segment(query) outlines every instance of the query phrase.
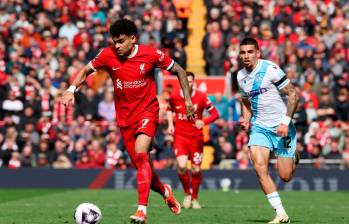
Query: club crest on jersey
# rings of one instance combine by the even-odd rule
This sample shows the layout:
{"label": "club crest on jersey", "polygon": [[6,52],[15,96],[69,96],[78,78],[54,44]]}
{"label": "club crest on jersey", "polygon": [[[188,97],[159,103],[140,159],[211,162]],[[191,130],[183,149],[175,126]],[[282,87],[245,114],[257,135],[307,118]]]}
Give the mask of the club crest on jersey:
{"label": "club crest on jersey", "polygon": [[140,66],[140,74],[144,74],[145,72],[145,65],[143,62]]}
{"label": "club crest on jersey", "polygon": [[255,77],[255,81],[260,82],[258,83],[262,82],[264,75],[264,73],[257,73]]}

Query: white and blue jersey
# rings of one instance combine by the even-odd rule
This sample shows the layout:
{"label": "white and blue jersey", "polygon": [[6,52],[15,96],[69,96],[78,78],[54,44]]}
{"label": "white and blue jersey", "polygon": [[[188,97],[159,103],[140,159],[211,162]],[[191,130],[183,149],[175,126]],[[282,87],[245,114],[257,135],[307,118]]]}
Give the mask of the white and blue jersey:
{"label": "white and blue jersey", "polygon": [[264,146],[274,151],[276,155],[284,157],[293,157],[294,155],[296,144],[296,131],[293,124],[290,122],[289,131],[289,136],[282,138],[276,134],[276,129],[285,115],[287,110],[286,101],[278,92],[290,82],[287,78],[285,74],[277,65],[270,61],[260,59],[252,72],[248,72],[245,68],[240,70],[237,75],[237,79],[240,91],[244,97],[248,98],[251,103],[252,116],[251,121],[251,128],[249,146],[253,145]]}

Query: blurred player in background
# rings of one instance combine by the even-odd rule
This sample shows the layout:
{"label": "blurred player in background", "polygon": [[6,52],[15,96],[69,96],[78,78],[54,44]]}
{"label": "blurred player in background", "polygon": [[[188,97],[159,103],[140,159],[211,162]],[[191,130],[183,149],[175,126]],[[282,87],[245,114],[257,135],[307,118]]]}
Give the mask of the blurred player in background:
{"label": "blurred player in background", "polygon": [[[250,130],[249,138],[250,156],[261,186],[268,199],[269,202],[276,212],[276,217],[270,223],[289,223],[290,219],[284,209],[279,195],[277,191],[275,183],[269,175],[268,168],[270,153],[272,150],[277,158],[277,169],[279,177],[286,182],[291,180],[297,163],[299,159],[299,155],[295,152],[296,148],[296,130],[291,120],[296,109],[299,98],[299,96],[294,87],[287,78],[284,72],[276,65],[271,61],[259,59],[260,55],[259,47],[257,41],[252,38],[244,38],[240,44],[240,57],[244,68],[239,71],[237,75],[238,84],[243,96],[243,121],[240,123],[245,130]],[[283,99],[281,95],[288,95],[287,102]]]}
{"label": "blurred player in background", "polygon": [[[187,77],[189,82],[191,98],[197,117],[195,121],[188,120],[185,111],[185,99],[182,90],[174,91],[169,98],[169,106],[167,114],[169,124],[168,125],[168,131],[170,134],[174,134],[174,152],[177,159],[178,166],[177,169],[179,178],[183,186],[185,196],[183,202],[183,208],[189,208],[200,209],[201,206],[197,199],[202,177],[200,168],[202,160],[203,144],[203,126],[212,122],[218,118],[218,112],[207,97],[206,94],[195,89],[195,77],[193,73],[187,71]],[[191,160],[192,170],[192,174],[190,179],[190,174],[187,168],[187,162],[189,158]],[[205,109],[210,113],[209,117],[203,119],[202,116]],[[175,114],[175,122],[173,122],[173,111]]]}
{"label": "blurred player in background", "polygon": [[122,19],[113,23],[110,27],[110,34],[113,41],[114,45],[101,50],[96,57],[87,64],[79,73],[62,97],[61,102],[68,106],[74,103],[74,92],[86,79],[89,74],[98,70],[103,69],[108,71],[113,82],[114,88],[114,96],[117,121],[129,155],[137,171],[138,201],[138,209],[130,218],[132,223],[145,223],[150,189],[159,193],[163,196],[166,203],[174,214],[179,214],[181,210],[180,205],[174,197],[170,186],[161,182],[157,174],[152,170],[148,155],[148,151],[150,147],[158,125],[159,111],[159,104],[156,95],[156,85],[153,72],[155,67],[168,70],[178,75],[179,80],[182,87],[185,100],[185,113],[189,120],[193,120],[195,116],[195,112],[190,99],[190,91],[185,71],[169,57],[159,50],[146,46],[136,44],[137,36],[137,28],[133,21]]}

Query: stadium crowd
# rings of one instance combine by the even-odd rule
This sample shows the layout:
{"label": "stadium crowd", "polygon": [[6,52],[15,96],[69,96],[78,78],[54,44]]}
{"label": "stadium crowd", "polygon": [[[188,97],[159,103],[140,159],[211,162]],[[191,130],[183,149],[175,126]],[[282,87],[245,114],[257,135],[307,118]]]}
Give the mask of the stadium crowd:
{"label": "stadium crowd", "polygon": [[[124,17],[134,20],[139,29],[139,42],[164,49],[182,66],[186,68],[186,53],[183,48],[188,43],[187,14],[184,15],[177,1],[125,0],[80,0],[76,1],[68,0],[10,0],[0,3],[0,156],[1,167],[17,168],[22,167],[87,168],[111,168],[124,169],[131,166],[115,118],[112,81],[108,79],[98,88],[90,81],[79,89],[75,108],[65,108],[57,100],[78,70],[98,53],[99,49],[111,43],[108,37],[108,25],[116,19]],[[208,10],[207,23],[207,32],[203,40],[208,74],[235,76],[239,67],[238,54],[239,42],[243,36],[249,35],[258,39],[263,56],[279,64],[301,93],[302,99],[294,118],[298,133],[298,143],[297,147],[303,159],[312,159],[311,167],[326,167],[325,159],[338,159],[343,166],[349,166],[349,4],[344,1],[266,1],[205,0]],[[247,133],[238,128],[240,113],[240,95],[234,86],[229,98],[218,93],[210,97],[220,114],[220,118],[206,130],[206,144],[214,146],[214,167],[247,169],[251,167],[248,156]],[[170,88],[165,88],[159,96],[161,107],[160,124],[151,154],[155,168],[171,168],[175,166],[173,151],[173,137],[167,133],[167,122],[164,114]]]}

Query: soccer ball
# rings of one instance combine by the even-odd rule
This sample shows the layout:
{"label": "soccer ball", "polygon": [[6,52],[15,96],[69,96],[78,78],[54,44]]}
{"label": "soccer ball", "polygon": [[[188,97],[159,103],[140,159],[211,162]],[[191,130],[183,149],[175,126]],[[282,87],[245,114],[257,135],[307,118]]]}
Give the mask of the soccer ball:
{"label": "soccer ball", "polygon": [[74,218],[76,224],[98,224],[101,222],[102,218],[102,214],[100,209],[95,205],[91,203],[81,203],[75,210]]}

